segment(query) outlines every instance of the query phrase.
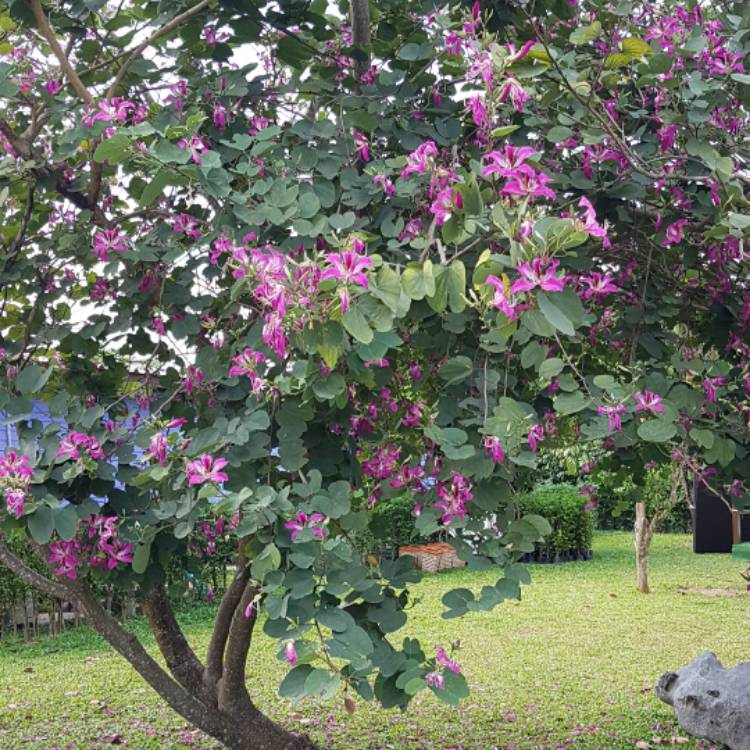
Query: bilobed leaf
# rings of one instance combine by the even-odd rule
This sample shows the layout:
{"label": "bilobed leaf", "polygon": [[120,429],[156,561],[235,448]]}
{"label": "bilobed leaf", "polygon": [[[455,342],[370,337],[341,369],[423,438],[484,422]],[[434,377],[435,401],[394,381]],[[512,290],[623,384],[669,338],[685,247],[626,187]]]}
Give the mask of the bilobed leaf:
{"label": "bilobed leaf", "polygon": [[412,300],[420,300],[434,295],[436,290],[432,264],[430,260],[426,260],[422,263],[414,262],[409,263],[407,267],[402,274],[402,285],[405,292]]}
{"label": "bilobed leaf", "polygon": [[49,542],[52,536],[54,529],[54,516],[51,508],[45,505],[43,505],[36,510],[28,519],[27,523],[29,531],[34,541],[38,544],[45,544]]}
{"label": "bilobed leaf", "polygon": [[546,295],[544,292],[537,295],[537,302],[540,310],[548,322],[558,330],[569,336],[575,335],[575,329],[572,322],[554,301],[554,297]]}
{"label": "bilobed leaf", "polygon": [[473,370],[473,366],[472,362],[468,357],[461,355],[450,359],[440,368],[439,372],[440,376],[448,385],[462,381],[469,377]]}
{"label": "bilobed leaf", "polygon": [[447,268],[447,278],[448,300],[449,306],[452,312],[456,313],[460,313],[465,309],[466,305],[465,295],[466,293],[466,270],[462,260],[454,260]]}
{"label": "bilobed leaf", "polygon": [[639,37],[630,36],[622,40],[621,47],[623,52],[631,56],[632,59],[637,59],[654,54],[649,44]]}
{"label": "bilobed leaf", "polygon": [[569,41],[576,46],[588,43],[594,41],[600,36],[602,29],[601,23],[595,20],[592,24],[577,28],[570,34]]}
{"label": "bilobed leaf", "polygon": [[656,443],[665,442],[674,437],[677,431],[676,426],[670,421],[660,418],[646,420],[640,424],[637,429],[637,433],[640,438],[648,442],[652,442]]}
{"label": "bilobed leaf", "polygon": [[15,382],[16,388],[23,394],[37,393],[44,387],[52,371],[51,369],[43,370],[36,365],[30,365],[23,369],[17,376]]}
{"label": "bilobed leaf", "polygon": [[357,305],[352,305],[343,316],[342,321],[345,330],[354,338],[361,343],[368,344],[372,342],[374,334],[365,317]]}
{"label": "bilobed leaf", "polygon": [[308,676],[312,673],[313,669],[309,664],[301,664],[289,671],[280,685],[278,690],[280,697],[292,700],[296,700],[305,696],[305,683]]}
{"label": "bilobed leaf", "polygon": [[133,556],[132,567],[135,574],[143,574],[147,568],[150,557],[151,544],[140,544],[136,546]]}
{"label": "bilobed leaf", "polygon": [[123,134],[117,134],[102,141],[97,147],[94,153],[94,160],[100,163],[107,162],[110,164],[116,164],[124,160],[127,155],[130,144],[130,138]]}

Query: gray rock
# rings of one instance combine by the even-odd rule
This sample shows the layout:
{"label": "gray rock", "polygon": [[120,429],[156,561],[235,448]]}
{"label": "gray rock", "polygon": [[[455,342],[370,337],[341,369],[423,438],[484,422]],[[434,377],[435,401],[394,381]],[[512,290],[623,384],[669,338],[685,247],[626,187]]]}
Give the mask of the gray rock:
{"label": "gray rock", "polygon": [[661,700],[675,708],[677,718],[683,730],[695,736],[724,744],[732,750],[750,750],[750,662],[742,663],[731,669],[724,669],[713,652],[704,652],[689,664],[678,671],[663,674],[656,685],[655,693]]}

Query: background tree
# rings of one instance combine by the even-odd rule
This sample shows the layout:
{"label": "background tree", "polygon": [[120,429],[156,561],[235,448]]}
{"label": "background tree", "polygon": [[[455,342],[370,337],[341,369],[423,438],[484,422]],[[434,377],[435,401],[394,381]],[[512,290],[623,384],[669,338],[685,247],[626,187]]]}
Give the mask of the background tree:
{"label": "background tree", "polygon": [[[178,713],[232,748],[304,748],[311,744],[267,720],[245,689],[245,669],[258,619],[291,668],[279,690],[284,698],[339,694],[403,707],[422,689],[451,704],[469,692],[453,656],[394,635],[404,624],[416,575],[407,557],[373,566],[353,543],[373,503],[411,491],[420,534],[445,529],[459,556],[475,569],[498,566],[498,584],[445,595],[446,618],[491,608],[518,593],[529,575],[516,562],[549,528],[541,517],[517,517],[515,499],[533,480],[537,453],[563,433],[602,444],[622,463],[677,460],[697,477],[745,498],[748,396],[746,208],[746,22],[739,14],[691,6],[542,2],[503,9],[514,14],[496,23],[478,6],[441,9],[387,0],[370,9],[369,40],[348,26],[349,8],[310,4],[90,2],[44,5],[38,0],[1,3],[0,129],[5,153],[0,169],[6,212],[2,266],[0,406],[19,433],[20,447],[2,457],[3,528],[22,530],[51,573],[42,576],[0,543],[0,562],[48,594],[76,600],[90,623]],[[205,544],[209,518],[236,541],[235,576],[220,602],[207,654],[197,655],[178,627],[164,584],[171,561]],[[94,574],[139,597],[168,670],[105,611],[87,581]],[[45,402],[53,422],[31,420],[34,399]]]}

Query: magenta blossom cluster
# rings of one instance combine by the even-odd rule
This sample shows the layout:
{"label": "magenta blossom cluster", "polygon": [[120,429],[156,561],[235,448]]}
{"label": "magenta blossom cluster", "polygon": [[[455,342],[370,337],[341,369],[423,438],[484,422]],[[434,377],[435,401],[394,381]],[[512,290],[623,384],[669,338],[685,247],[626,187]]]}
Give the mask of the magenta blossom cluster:
{"label": "magenta blossom cluster", "polygon": [[0,488],[4,494],[8,513],[18,518],[23,514],[25,502],[28,497],[28,488],[33,472],[30,462],[30,458],[11,449],[4,455],[0,457]]}
{"label": "magenta blossom cluster", "polygon": [[48,562],[55,567],[54,574],[60,577],[66,577],[72,580],[77,578],[82,564],[86,562],[92,567],[111,572],[119,566],[133,563],[132,545],[119,539],[117,535],[117,517],[97,514],[82,523],[85,533],[83,537],[70,540],[57,540],[50,543]]}
{"label": "magenta blossom cluster", "polygon": [[461,674],[461,667],[456,662],[449,658],[444,647],[438,647],[435,659],[437,666],[442,667],[442,672],[436,669],[424,676],[427,685],[441,692],[445,692],[445,680],[444,675],[446,670],[455,674]]}
{"label": "magenta blossom cluster", "polygon": [[240,520],[240,513],[236,513],[227,519],[223,516],[212,515],[210,519],[202,521],[197,525],[197,532],[188,544],[188,551],[199,559],[212,557],[216,554],[218,541],[227,533],[233,531],[238,527]]}
{"label": "magenta blossom cluster", "polygon": [[77,461],[86,456],[92,459],[101,459],[105,458],[105,454],[97,438],[75,431],[71,431],[61,439],[58,450],[55,455],[55,459],[71,459]]}
{"label": "magenta blossom cluster", "polygon": [[251,348],[245,348],[242,352],[232,358],[232,364],[228,373],[229,377],[247,377],[250,381],[253,393],[257,396],[268,386],[268,382],[260,375],[262,367],[264,370],[267,359],[261,352],[256,351]]}
{"label": "magenta blossom cluster", "polygon": [[467,514],[466,504],[473,499],[470,482],[460,472],[452,471],[450,482],[440,480],[437,485],[437,492],[439,499],[433,506],[443,511],[441,522],[445,525],[449,525],[454,518],[463,519]]}
{"label": "magenta blossom cluster", "polygon": [[300,511],[295,518],[285,523],[283,526],[291,531],[291,538],[294,542],[304,529],[311,529],[313,537],[318,539],[322,539],[328,536],[328,529],[324,526],[328,519],[323,514],[316,512],[309,514]]}

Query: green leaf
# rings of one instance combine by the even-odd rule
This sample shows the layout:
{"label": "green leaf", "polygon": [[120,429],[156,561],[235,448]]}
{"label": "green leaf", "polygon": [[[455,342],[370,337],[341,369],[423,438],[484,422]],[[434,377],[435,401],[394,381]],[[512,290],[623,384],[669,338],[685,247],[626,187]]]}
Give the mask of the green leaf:
{"label": "green leaf", "polygon": [[648,43],[638,37],[628,37],[622,40],[621,45],[622,51],[634,60],[642,58],[654,54]]}
{"label": "green leaf", "polygon": [[602,29],[601,23],[595,20],[592,24],[575,29],[569,36],[569,41],[576,46],[588,43],[594,41],[600,36]]}
{"label": "green leaf", "polygon": [[139,199],[140,206],[149,206],[155,200],[163,195],[165,188],[171,185],[183,185],[188,182],[188,178],[173,170],[168,168],[162,168],[146,186],[143,190]]}
{"label": "green leaf", "polygon": [[448,266],[447,273],[447,278],[448,300],[451,311],[455,313],[460,313],[465,309],[466,305],[465,295],[466,291],[466,270],[462,260],[455,260]]}
{"label": "green leaf", "polygon": [[285,34],[276,45],[276,52],[279,59],[297,69],[303,69],[316,50],[305,44],[297,38],[295,34]]}
{"label": "green leaf", "polygon": [[305,683],[307,678],[314,669],[308,664],[301,664],[289,671],[281,683],[278,690],[280,697],[292,700],[297,700],[305,696]]}
{"label": "green leaf", "polygon": [[28,528],[33,540],[38,544],[45,544],[49,542],[52,536],[54,529],[54,516],[51,508],[45,505],[39,508],[29,517],[27,522]]}
{"label": "green leaf", "polygon": [[640,438],[648,442],[661,443],[669,440],[676,435],[677,430],[675,425],[672,422],[665,419],[658,418],[642,422],[637,429],[637,433]]}
{"label": "green leaf", "polygon": [[317,214],[320,210],[321,206],[320,200],[314,192],[308,192],[300,196],[298,203],[299,215],[304,218],[311,218]]}
{"label": "green leaf", "polygon": [[440,377],[449,385],[463,381],[470,376],[473,370],[473,366],[472,362],[468,357],[461,355],[450,359],[440,368],[439,373]]}
{"label": "green leaf", "polygon": [[78,521],[78,517],[74,506],[69,505],[62,508],[55,508],[53,512],[55,530],[62,539],[68,541],[72,540],[76,536]]}
{"label": "green leaf", "polygon": [[562,360],[558,358],[550,358],[543,361],[539,367],[539,377],[543,380],[548,381],[559,374],[563,370],[564,364]]}
{"label": "green leaf", "polygon": [[35,365],[30,365],[22,370],[17,376],[15,382],[16,388],[23,394],[37,393],[43,388],[50,376],[52,369],[44,370]]}
{"label": "green leaf", "polygon": [[540,292],[537,296],[537,302],[540,310],[548,322],[558,330],[569,336],[575,335],[575,329],[572,322],[554,301],[554,297]]}
{"label": "green leaf", "polygon": [[402,284],[405,292],[412,300],[420,300],[434,295],[436,290],[435,280],[431,260],[425,260],[422,264],[415,262],[410,262],[402,274]]}
{"label": "green leaf", "polygon": [[335,693],[339,686],[341,678],[338,673],[332,674],[325,669],[315,668],[306,678],[304,684],[304,692],[305,696],[312,696],[325,698],[330,697]]}
{"label": "green leaf", "polygon": [[94,153],[94,160],[100,164],[106,161],[110,164],[116,164],[124,160],[128,153],[130,145],[130,138],[123,134],[117,134],[102,141],[97,147]]}
{"label": "green leaf", "polygon": [[347,332],[360,343],[367,344],[371,343],[374,337],[374,333],[360,309],[357,305],[352,305],[343,316],[342,321],[344,327]]}
{"label": "green leaf", "polygon": [[266,575],[272,571],[278,569],[281,563],[281,554],[275,544],[269,542],[260,554],[255,557],[251,566],[251,571],[253,578],[259,581],[263,581]]}
{"label": "green leaf", "polygon": [[133,556],[132,567],[135,574],[142,574],[146,571],[149,561],[150,556],[151,544],[139,544],[136,548]]}

